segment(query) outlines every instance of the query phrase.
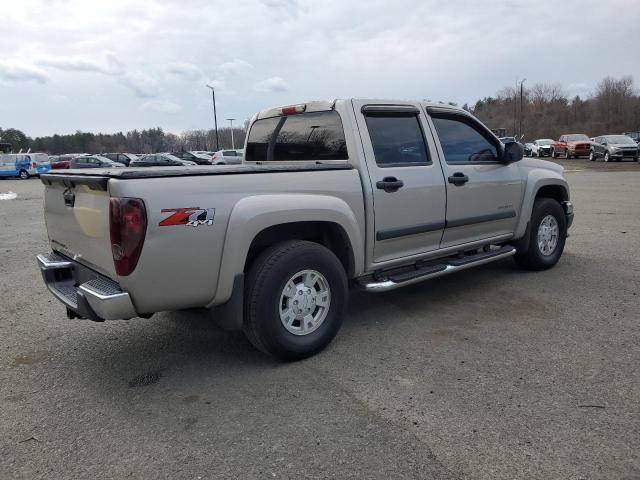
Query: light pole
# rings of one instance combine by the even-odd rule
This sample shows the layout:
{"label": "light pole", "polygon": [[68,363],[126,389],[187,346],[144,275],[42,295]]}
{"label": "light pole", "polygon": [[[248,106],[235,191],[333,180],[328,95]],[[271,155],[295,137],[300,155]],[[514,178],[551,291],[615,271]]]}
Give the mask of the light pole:
{"label": "light pole", "polygon": [[[524,78],[520,83],[520,109],[519,130],[519,136],[522,137],[522,130],[523,110],[523,85],[526,80],[526,78]],[[522,138],[518,139],[521,140]]]}
{"label": "light pole", "polygon": [[233,149],[235,149],[234,139],[233,122],[233,121],[237,119],[233,118],[227,118],[228,121],[230,121],[231,134],[232,148]]}
{"label": "light pole", "polygon": [[212,93],[213,104],[214,112],[214,123],[215,129],[216,145],[216,149],[214,150],[218,151],[219,149],[219,141],[218,134],[217,119],[216,106],[215,95],[215,91],[213,86],[206,84],[207,88],[211,89]]}

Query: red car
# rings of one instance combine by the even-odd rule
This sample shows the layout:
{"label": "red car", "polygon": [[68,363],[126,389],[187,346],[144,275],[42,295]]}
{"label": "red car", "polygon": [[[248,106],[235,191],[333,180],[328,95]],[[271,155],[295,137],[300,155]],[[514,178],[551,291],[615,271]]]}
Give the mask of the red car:
{"label": "red car", "polygon": [[556,158],[562,155],[565,159],[576,158],[582,156],[587,157],[589,156],[591,147],[591,140],[586,134],[566,134],[560,136],[559,140],[552,145],[551,150],[551,157]]}
{"label": "red car", "polygon": [[51,156],[50,159],[52,169],[70,169],[70,162],[76,155],[60,155],[58,156]]}

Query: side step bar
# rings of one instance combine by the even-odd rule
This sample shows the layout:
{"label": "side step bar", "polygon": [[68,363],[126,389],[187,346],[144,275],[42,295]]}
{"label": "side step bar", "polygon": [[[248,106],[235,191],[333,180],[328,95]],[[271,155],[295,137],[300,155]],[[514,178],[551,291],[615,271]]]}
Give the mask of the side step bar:
{"label": "side step bar", "polygon": [[442,259],[443,263],[435,265],[426,266],[413,271],[397,274],[392,274],[385,278],[371,281],[365,280],[360,280],[360,286],[364,291],[373,292],[384,292],[426,280],[438,277],[495,261],[512,256],[517,252],[514,246],[504,246],[498,249],[458,258]]}

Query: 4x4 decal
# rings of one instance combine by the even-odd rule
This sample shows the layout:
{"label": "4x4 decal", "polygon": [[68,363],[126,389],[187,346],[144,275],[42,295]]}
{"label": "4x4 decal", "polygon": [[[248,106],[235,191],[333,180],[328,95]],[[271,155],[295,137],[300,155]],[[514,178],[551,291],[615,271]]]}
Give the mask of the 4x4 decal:
{"label": "4x4 decal", "polygon": [[215,208],[204,209],[197,207],[162,209],[162,213],[173,212],[173,213],[159,223],[159,226],[170,226],[183,225],[195,227],[202,225],[212,225],[214,220]]}

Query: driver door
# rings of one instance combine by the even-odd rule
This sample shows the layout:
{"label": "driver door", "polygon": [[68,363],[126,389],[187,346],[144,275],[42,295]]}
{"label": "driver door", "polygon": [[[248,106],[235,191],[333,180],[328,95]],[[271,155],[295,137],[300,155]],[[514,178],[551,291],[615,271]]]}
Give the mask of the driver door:
{"label": "driver door", "polygon": [[442,162],[447,192],[446,217],[446,226],[440,247],[444,248],[504,235],[512,234],[515,230],[521,205],[524,185],[518,162],[507,164],[502,161],[502,144],[486,127],[469,115],[446,109],[430,109],[430,120]]}

